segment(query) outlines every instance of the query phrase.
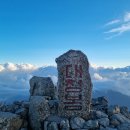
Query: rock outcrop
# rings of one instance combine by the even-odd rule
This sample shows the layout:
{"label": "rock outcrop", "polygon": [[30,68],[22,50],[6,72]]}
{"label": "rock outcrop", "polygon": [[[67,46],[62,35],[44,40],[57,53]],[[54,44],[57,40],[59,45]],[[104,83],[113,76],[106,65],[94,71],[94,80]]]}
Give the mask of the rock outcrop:
{"label": "rock outcrop", "polygon": [[0,109],[0,130],[25,130],[29,129],[28,113],[29,106],[29,102],[25,101],[18,101],[14,102],[15,103],[9,105],[3,104],[1,102]]}

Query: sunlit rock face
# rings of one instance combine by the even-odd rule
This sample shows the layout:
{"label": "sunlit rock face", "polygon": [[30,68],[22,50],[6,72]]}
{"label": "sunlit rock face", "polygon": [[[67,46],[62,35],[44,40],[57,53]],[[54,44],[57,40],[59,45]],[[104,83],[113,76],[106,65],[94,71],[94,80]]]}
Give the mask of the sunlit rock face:
{"label": "sunlit rock face", "polygon": [[87,58],[85,54],[80,51],[72,50],[70,50],[56,59],[57,66],[58,70],[58,79],[59,97],[60,102],[59,107],[59,115],[61,116],[70,117],[75,115],[83,117],[83,118],[87,118],[89,114],[90,109],[91,97],[92,89],[92,85],[90,76],[89,71],[89,63]]}

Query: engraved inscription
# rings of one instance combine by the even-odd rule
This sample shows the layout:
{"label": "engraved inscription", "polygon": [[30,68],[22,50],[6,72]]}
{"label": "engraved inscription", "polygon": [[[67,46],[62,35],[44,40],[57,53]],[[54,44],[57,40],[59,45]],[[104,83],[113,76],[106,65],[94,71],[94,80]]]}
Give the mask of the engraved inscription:
{"label": "engraved inscription", "polygon": [[[65,78],[65,85],[66,83],[65,89],[65,93],[63,94],[65,94],[64,98],[65,96],[65,100],[64,105],[65,103],[64,109],[67,110],[82,110],[82,65],[76,65],[68,64],[70,65],[66,65],[65,68],[65,73],[66,71]],[[79,85],[75,86],[74,82],[75,84],[75,82]],[[73,80],[72,78],[73,76]]]}

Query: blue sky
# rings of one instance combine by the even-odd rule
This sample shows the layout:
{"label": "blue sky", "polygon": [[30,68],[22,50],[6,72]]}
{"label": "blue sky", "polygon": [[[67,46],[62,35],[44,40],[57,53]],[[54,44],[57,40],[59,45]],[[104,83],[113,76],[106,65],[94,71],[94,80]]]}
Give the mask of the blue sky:
{"label": "blue sky", "polygon": [[88,56],[90,63],[95,64],[102,66],[113,66],[118,67],[130,65],[130,0],[67,0],[4,0],[0,2],[0,63],[10,62],[17,63],[29,63],[41,66],[41,65],[46,64],[55,64],[55,58],[69,49],[76,49],[81,50]]}

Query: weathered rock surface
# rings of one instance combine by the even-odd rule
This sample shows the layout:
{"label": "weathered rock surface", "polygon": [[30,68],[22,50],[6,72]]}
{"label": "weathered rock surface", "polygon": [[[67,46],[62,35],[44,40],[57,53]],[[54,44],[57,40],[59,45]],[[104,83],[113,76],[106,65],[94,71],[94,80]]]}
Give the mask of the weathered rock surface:
{"label": "weathered rock surface", "polygon": [[121,123],[130,123],[130,120],[124,116],[120,113],[112,115],[111,119],[115,119]]}
{"label": "weathered rock surface", "polygon": [[91,106],[92,108],[90,109],[103,111],[105,112],[108,108],[108,99],[105,97],[97,97],[99,98],[92,99],[92,103]]}
{"label": "weathered rock surface", "polygon": [[20,118],[18,115],[8,112],[0,112],[0,130],[19,130],[21,127],[23,122],[22,118],[21,120]]}
{"label": "weathered rock surface", "polygon": [[53,100],[55,97],[55,88],[53,83],[50,77],[37,77],[35,76],[31,78],[30,83],[30,96],[48,96],[52,98]]}
{"label": "weathered rock surface", "polygon": [[112,106],[108,107],[108,111],[107,109],[108,115],[111,115],[115,114],[120,113],[120,107],[117,105]]}
{"label": "weathered rock surface", "polygon": [[101,118],[99,119],[98,120],[99,124],[103,126],[104,127],[110,126],[109,125],[109,119],[107,118]]}
{"label": "weathered rock surface", "polygon": [[124,123],[118,126],[118,130],[130,130],[130,123]]}
{"label": "weathered rock surface", "polygon": [[127,107],[123,106],[120,108],[120,110],[121,114],[128,118],[129,120],[130,118],[130,112],[129,112]]}
{"label": "weathered rock surface", "polygon": [[33,130],[41,130],[42,126],[41,125],[41,121],[42,123],[45,119],[46,118],[50,115],[50,110],[48,102],[43,96],[31,96],[30,100],[29,113],[30,124]]}
{"label": "weathered rock surface", "polygon": [[69,121],[68,119],[63,119],[60,123],[60,129],[63,130],[70,130],[70,126]]}
{"label": "weathered rock surface", "polygon": [[72,117],[70,121],[71,128],[74,129],[79,129],[83,128],[85,121],[85,120],[79,117],[73,117],[75,118]]}
{"label": "weathered rock surface", "polygon": [[[90,119],[88,120],[84,119],[80,116],[71,118],[71,119],[58,116],[54,109],[55,107],[55,103],[57,107],[58,102],[57,100],[47,99],[43,96],[33,96],[30,98],[30,102],[25,101],[15,102],[13,104],[7,105],[2,104],[0,108],[0,111],[6,113],[2,116],[6,119],[7,117],[5,116],[12,114],[10,115],[15,115],[20,122],[18,130],[31,130],[29,126],[30,124],[33,128],[34,124],[36,126],[32,130],[37,130],[35,129],[42,130],[54,129],[59,130],[70,130],[74,128],[73,130],[130,130],[130,120],[127,115],[128,114],[129,116],[129,110],[125,107],[117,107],[121,110],[116,113],[118,114],[114,114],[115,112],[108,113],[108,108],[110,111],[110,108],[114,108],[116,107],[109,107],[106,103],[105,106],[103,102],[98,103],[98,107],[102,108],[102,110],[96,110],[94,107],[95,104],[92,104],[93,108],[91,111],[92,115],[90,115]],[[3,122],[3,117],[1,121],[1,114],[0,117],[0,130],[4,130],[8,127],[9,129],[6,129],[10,130],[10,126],[9,123],[12,119],[5,120]],[[33,108],[31,111],[31,115],[30,117],[30,113],[28,113],[28,108],[30,107],[33,106]],[[104,97],[102,98],[101,97],[92,100],[99,101],[99,99],[103,99],[104,101]],[[28,120],[29,117],[33,118],[33,121]],[[14,130],[14,127],[12,127],[12,122],[11,124],[12,130]],[[13,121],[14,124],[18,121]],[[38,113],[39,109],[41,113]],[[12,112],[7,112],[10,110]],[[36,128],[39,126],[41,128]],[[51,109],[53,110],[55,111],[51,111]],[[17,130],[16,126],[15,129]],[[104,109],[103,106],[103,104],[104,105]]]}
{"label": "weathered rock surface", "polygon": [[48,126],[47,130],[58,130],[58,127],[56,122],[50,122],[52,123],[48,124]]}
{"label": "weathered rock surface", "polygon": [[100,119],[101,118],[108,118],[108,115],[105,113],[101,111],[95,111],[95,114],[96,118]]}
{"label": "weathered rock surface", "polygon": [[89,120],[85,122],[83,128],[90,129],[95,129],[99,127],[99,125],[98,120]]}
{"label": "weathered rock surface", "polygon": [[85,118],[87,118],[89,114],[90,110],[91,98],[92,89],[92,85],[90,76],[89,71],[89,63],[86,55],[80,51],[73,50],[69,50],[69,51],[57,58],[56,61],[58,69],[58,83],[59,99],[60,101],[59,106],[59,110],[58,112],[60,116],[69,117],[71,118],[73,116],[79,116]]}

